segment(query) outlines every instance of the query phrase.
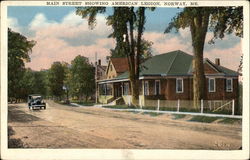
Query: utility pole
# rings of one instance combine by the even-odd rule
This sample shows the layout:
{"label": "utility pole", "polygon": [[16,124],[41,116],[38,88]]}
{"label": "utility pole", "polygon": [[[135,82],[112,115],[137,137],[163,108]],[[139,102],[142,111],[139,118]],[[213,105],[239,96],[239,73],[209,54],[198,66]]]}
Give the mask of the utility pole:
{"label": "utility pole", "polygon": [[95,52],[95,103],[97,103],[98,99],[98,92],[97,79],[97,66],[98,68],[97,59],[97,52]]}

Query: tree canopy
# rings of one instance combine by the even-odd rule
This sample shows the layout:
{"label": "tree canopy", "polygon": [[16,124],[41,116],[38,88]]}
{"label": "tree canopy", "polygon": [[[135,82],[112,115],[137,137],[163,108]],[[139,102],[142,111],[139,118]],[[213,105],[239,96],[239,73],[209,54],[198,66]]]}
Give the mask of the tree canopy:
{"label": "tree canopy", "polygon": [[29,55],[31,52],[33,47],[35,46],[36,42],[32,40],[27,40],[27,38],[19,33],[12,31],[9,27],[8,30],[8,97],[10,98],[19,99],[17,98],[22,98],[21,90],[22,86],[21,81],[25,72],[25,68],[24,61],[30,61],[30,59]]}
{"label": "tree canopy", "polygon": [[58,62],[54,62],[51,66],[51,67],[48,74],[48,84],[49,90],[51,95],[55,96],[61,100],[61,99],[64,94],[63,85],[64,87],[65,73],[65,65],[62,64],[64,63]]}
{"label": "tree canopy", "polygon": [[89,96],[90,96],[94,93],[95,89],[95,69],[93,65],[89,62],[88,58],[78,55],[78,57],[77,55],[73,61],[72,59],[70,70],[70,79],[70,91],[73,96],[77,96],[79,100],[80,99],[85,96],[86,100],[87,100]]}

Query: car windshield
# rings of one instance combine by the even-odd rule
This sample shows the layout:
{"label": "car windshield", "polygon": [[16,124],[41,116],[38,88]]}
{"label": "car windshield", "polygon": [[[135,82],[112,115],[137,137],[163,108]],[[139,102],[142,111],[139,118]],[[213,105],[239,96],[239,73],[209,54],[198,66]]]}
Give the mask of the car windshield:
{"label": "car windshield", "polygon": [[32,99],[35,100],[41,100],[43,98],[40,96],[32,96]]}

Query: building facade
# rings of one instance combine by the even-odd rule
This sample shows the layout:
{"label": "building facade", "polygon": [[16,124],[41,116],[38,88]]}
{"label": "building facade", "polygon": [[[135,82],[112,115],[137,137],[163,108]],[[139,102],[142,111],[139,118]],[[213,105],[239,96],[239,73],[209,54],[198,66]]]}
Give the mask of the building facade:
{"label": "building facade", "polygon": [[[146,100],[193,100],[193,73],[192,64],[193,56],[179,50],[161,54],[151,58],[141,64],[140,81],[140,103],[145,104]],[[238,73],[220,65],[220,60],[216,59],[214,64],[208,59],[204,59],[203,62],[204,66],[205,78],[204,90],[205,90],[204,100],[230,100],[238,98]],[[127,104],[131,102],[131,89],[128,74],[128,63],[126,58],[111,59],[111,58],[107,67],[106,74],[107,79],[100,80],[98,81],[99,99],[98,97],[100,103],[109,103],[117,100],[122,101]]]}

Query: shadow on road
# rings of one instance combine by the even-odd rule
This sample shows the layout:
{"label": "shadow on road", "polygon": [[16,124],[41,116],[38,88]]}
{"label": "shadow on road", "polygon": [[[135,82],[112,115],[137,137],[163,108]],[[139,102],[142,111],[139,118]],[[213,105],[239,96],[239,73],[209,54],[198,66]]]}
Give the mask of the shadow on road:
{"label": "shadow on road", "polygon": [[[13,109],[9,109],[8,112],[8,122],[21,122],[23,123],[28,122],[41,120],[41,119],[37,117],[26,113],[26,112],[19,110]],[[40,110],[32,110],[35,112],[40,112]]]}
{"label": "shadow on road", "polygon": [[24,145],[22,141],[20,140],[22,139],[17,138],[19,139],[13,138],[10,137],[15,134],[15,131],[11,128],[13,127],[8,126],[8,148],[24,148]]}

